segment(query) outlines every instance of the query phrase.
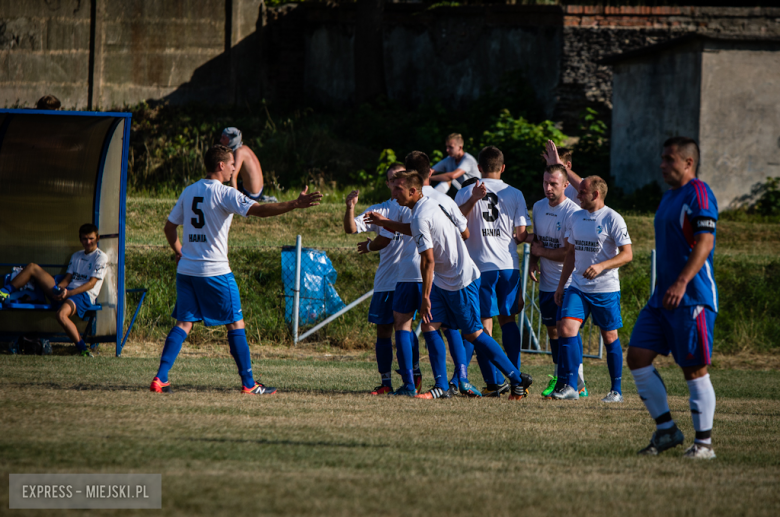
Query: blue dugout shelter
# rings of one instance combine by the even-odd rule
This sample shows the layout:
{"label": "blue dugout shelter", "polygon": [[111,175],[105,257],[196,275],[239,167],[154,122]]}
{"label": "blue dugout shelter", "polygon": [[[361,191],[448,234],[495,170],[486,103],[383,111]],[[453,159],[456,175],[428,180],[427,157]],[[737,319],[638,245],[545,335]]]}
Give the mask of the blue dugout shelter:
{"label": "blue dugout shelter", "polygon": [[[53,275],[64,274],[71,255],[82,249],[77,230],[82,224],[91,222],[100,229],[99,248],[109,256],[109,267],[96,303],[100,307],[90,325],[74,317],[80,332],[86,332],[88,343],[116,342],[119,356],[125,315],[125,226],[127,170],[131,117],[129,113],[14,110],[0,110],[0,274],[10,273],[13,267],[36,262]],[[31,333],[55,340],[67,340],[52,311],[20,308],[13,311],[4,306],[0,312],[0,339]]]}

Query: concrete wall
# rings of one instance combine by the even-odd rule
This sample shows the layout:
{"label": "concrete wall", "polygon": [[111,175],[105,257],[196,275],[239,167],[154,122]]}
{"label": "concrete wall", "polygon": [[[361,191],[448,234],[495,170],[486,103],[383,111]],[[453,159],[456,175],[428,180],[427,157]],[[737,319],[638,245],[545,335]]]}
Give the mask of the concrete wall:
{"label": "concrete wall", "polygon": [[702,59],[700,141],[702,156],[700,177],[711,185],[722,209],[749,199],[753,184],[765,182],[768,176],[780,176],[780,44],[770,44],[706,43]]}
{"label": "concrete wall", "polygon": [[659,167],[663,141],[672,136],[683,135],[699,139],[700,78],[701,74],[700,43],[694,42],[684,47],[667,50],[651,56],[646,56],[621,62],[614,67],[611,153],[611,173],[617,185],[629,192],[655,181],[664,186]]}
{"label": "concrete wall", "polygon": [[262,0],[30,0],[22,1],[0,0],[0,105],[33,106],[37,99],[48,92],[60,98],[66,108],[108,108],[148,100],[234,102],[247,98],[259,98],[260,92],[256,69],[260,49],[256,33]]}

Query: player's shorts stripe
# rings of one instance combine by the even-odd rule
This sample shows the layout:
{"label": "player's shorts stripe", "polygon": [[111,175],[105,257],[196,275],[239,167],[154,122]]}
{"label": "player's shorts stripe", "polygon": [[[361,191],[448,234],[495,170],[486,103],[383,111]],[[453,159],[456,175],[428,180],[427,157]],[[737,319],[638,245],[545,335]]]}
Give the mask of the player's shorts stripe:
{"label": "player's shorts stripe", "polygon": [[569,319],[577,321],[580,323],[583,323],[583,319],[567,316],[562,318],[563,319]]}
{"label": "player's shorts stripe", "polygon": [[707,260],[704,264],[706,274],[711,286],[713,305],[713,310],[718,311],[717,289],[713,278],[711,269]]}
{"label": "player's shorts stripe", "polygon": [[703,364],[707,365],[710,364],[710,356],[708,342],[708,337],[706,321],[706,312],[703,308],[697,317],[697,329],[699,336],[699,343],[702,349],[702,354]]}

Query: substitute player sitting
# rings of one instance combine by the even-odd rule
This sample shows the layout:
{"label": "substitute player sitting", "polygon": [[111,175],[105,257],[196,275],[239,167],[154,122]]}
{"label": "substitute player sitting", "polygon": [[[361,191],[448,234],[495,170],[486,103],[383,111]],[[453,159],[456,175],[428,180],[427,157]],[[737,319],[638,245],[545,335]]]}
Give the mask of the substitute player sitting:
{"label": "substitute player sitting", "polygon": [[94,224],[88,223],[79,227],[79,239],[84,249],[73,254],[68,265],[65,276],[57,283],[51,275],[35,263],[30,263],[6,286],[0,289],[0,301],[5,301],[10,294],[23,287],[32,280],[40,286],[49,298],[62,304],[57,311],[56,317],[68,337],[75,344],[80,355],[92,357],[75,324],[71,319],[76,313],[83,320],[89,307],[94,305],[100,291],[107,269],[108,257],[98,246],[99,236],[98,229]]}
{"label": "substitute player sitting", "polygon": [[[539,282],[539,305],[542,321],[547,329],[555,371],[547,387],[542,393],[542,397],[550,397],[557,384],[559,347],[558,334],[558,323],[561,317],[561,308],[555,302],[554,295],[559,283],[566,254],[566,231],[571,216],[581,208],[575,204],[564,194],[569,184],[566,168],[560,164],[553,164],[546,167],[543,179],[544,198],[533,205],[533,229],[531,249],[532,256],[529,266],[529,272],[532,279]],[[582,389],[578,385],[579,397],[588,395],[583,382]],[[564,293],[571,283],[571,276],[564,286]]]}
{"label": "substitute player sitting", "polygon": [[448,156],[435,164],[431,169],[430,183],[435,186],[436,190],[444,194],[451,193],[453,188],[455,192],[461,189],[461,185],[470,179],[481,177],[476,159],[470,154],[464,151],[464,141],[462,135],[454,133],[448,136],[444,146]]}
{"label": "substitute player sitting", "polygon": [[638,454],[655,455],[683,443],[684,437],[672,418],[668,404],[666,388],[653,362],[658,354],[667,355],[671,352],[677,364],[681,367],[690,392],[689,404],[695,432],[694,444],[683,454],[687,459],[715,459],[711,438],[716,400],[708,369],[711,359],[714,325],[718,309],[718,293],[714,278],[714,258],[718,210],[717,201],[709,186],[696,177],[699,158],[698,144],[688,137],[675,137],[664,142],[661,167],[663,179],[671,187],[663,196],[654,220],[659,269],[655,291],[636,321],[627,355],[627,361],[640,396],[656,425],[650,444]]}
{"label": "substitute player sitting", "polygon": [[220,144],[228,147],[233,151],[237,173],[233,175],[230,181],[232,187],[237,189],[253,200],[259,202],[269,202],[276,203],[277,199],[272,196],[266,196],[262,194],[264,187],[264,180],[261,165],[256,155],[248,146],[243,143],[241,131],[234,127],[229,127],[224,129],[220,140]]}
{"label": "substitute player sitting", "polygon": [[[397,232],[391,232],[379,226],[365,222],[367,213],[376,213],[393,220],[410,219],[411,213],[406,207],[402,207],[393,199],[371,206],[359,216],[354,216],[354,210],[359,198],[359,191],[353,191],[346,197],[346,210],[343,222],[345,233],[351,234],[375,231],[377,236],[373,241],[369,239],[358,244],[359,253],[379,252],[379,264],[374,279],[374,289],[368,315],[369,322],[377,325],[376,357],[382,384],[372,391],[372,395],[388,394],[393,392],[391,375],[393,357],[392,338],[395,321],[394,308],[396,304],[394,294],[398,290],[404,290],[407,283],[414,283],[414,291],[420,291],[419,259],[415,262],[416,250],[410,236],[405,236]],[[419,366],[419,349],[417,339],[410,327],[408,332],[396,329],[396,340],[402,377],[408,380],[414,390],[421,377]],[[386,185],[392,190],[393,175],[404,168],[403,164],[397,163],[390,166],[386,172]],[[414,298],[412,311],[402,311],[414,313],[419,304],[419,294]]]}
{"label": "substitute player sitting", "polygon": [[[564,377],[564,382],[551,394],[554,399],[578,399],[577,384],[578,365],[582,362],[582,351],[579,341],[579,329],[590,313],[594,322],[600,329],[607,351],[607,361],[612,384],[610,391],[601,402],[622,402],[622,352],[617,330],[622,327],[620,304],[620,287],[618,268],[632,261],[631,242],[625,222],[619,214],[604,204],[607,192],[607,184],[599,176],[590,176],[581,183],[579,197],[583,209],[574,213],[569,219],[566,256],[555,296],[556,304],[561,305],[561,315],[559,345],[559,371]],[[571,286],[565,290],[566,282],[572,277]]]}
{"label": "substitute player sitting", "polygon": [[[165,237],[176,254],[177,266],[176,286],[177,299],[172,316],[177,322],[166,338],[158,371],[149,389],[154,392],[170,392],[169,372],[194,322],[203,321],[206,326],[226,326],[231,355],[237,364],[243,387],[242,392],[248,394],[272,394],[277,390],[254,381],[249,347],[247,341],[239,291],[228,261],[227,239],[233,215],[265,217],[280,215],[297,208],[306,208],[317,205],[322,196],[318,191],[309,195],[307,186],[296,200],[281,203],[259,204],[234,189],[222,184],[230,181],[235,172],[234,156],[229,148],[217,144],[205,153],[206,177],[185,189],[170,214],[164,228]],[[178,240],[177,227],[183,225],[183,243]]]}
{"label": "substitute player sitting", "polygon": [[[521,350],[520,331],[515,318],[524,305],[520,291],[520,276],[517,243],[526,240],[526,228],[530,219],[523,194],[500,179],[505,169],[503,152],[493,146],[487,146],[481,150],[478,156],[478,166],[484,180],[462,188],[454,199],[467,219],[470,237],[465,243],[470,256],[480,271],[480,284],[479,297],[481,324],[488,335],[493,336],[493,317],[498,315],[498,322],[502,330],[503,345],[507,355],[517,370],[521,369]],[[495,367],[482,359],[482,354],[477,354],[487,385],[482,396],[499,396],[510,387],[503,378],[498,378],[492,371]]]}
{"label": "substitute player sitting", "polygon": [[[411,226],[413,236],[421,257],[420,265],[423,281],[423,297],[420,309],[423,319],[423,330],[436,383],[433,389],[416,397],[429,399],[450,398],[446,374],[446,349],[438,330],[441,325],[462,330],[465,338],[488,357],[512,383],[510,399],[521,399],[527,395],[532,379],[528,374],[521,374],[511,362],[496,341],[483,331],[479,315],[479,271],[469,256],[460,232],[447,214],[437,203],[421,194],[423,178],[416,172],[405,172],[396,174],[397,181],[394,188],[395,197],[401,205],[406,206],[413,211]],[[473,393],[475,389],[460,378],[460,392]]]}

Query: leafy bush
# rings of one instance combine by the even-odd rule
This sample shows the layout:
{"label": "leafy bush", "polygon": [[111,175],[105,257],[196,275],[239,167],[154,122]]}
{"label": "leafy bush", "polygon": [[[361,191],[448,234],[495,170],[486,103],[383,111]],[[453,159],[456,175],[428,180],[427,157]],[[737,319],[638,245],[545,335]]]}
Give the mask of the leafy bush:
{"label": "leafy bush", "polygon": [[764,192],[757,202],[754,208],[755,212],[763,216],[780,216],[780,177],[776,178],[768,177],[765,186]]}

